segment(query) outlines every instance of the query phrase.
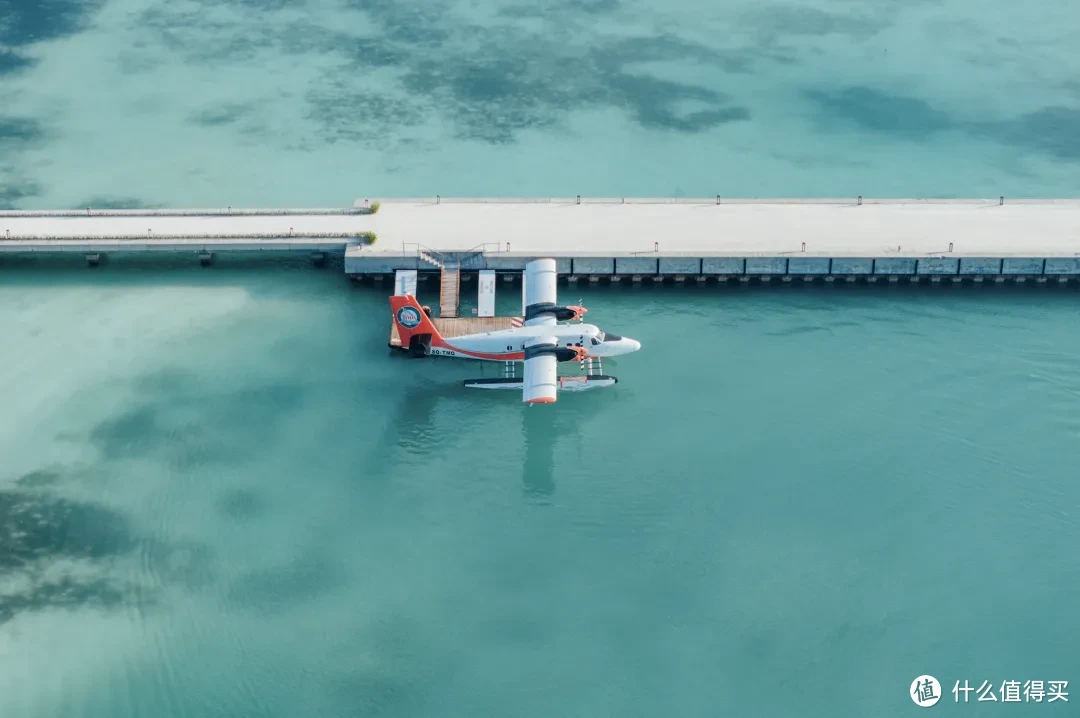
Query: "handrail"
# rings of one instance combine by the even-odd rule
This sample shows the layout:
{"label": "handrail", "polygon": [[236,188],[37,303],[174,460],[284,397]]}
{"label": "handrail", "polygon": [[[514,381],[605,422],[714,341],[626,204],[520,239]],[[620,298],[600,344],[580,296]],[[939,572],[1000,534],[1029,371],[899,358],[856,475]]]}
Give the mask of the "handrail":
{"label": "handrail", "polygon": [[486,248],[494,245],[496,253],[502,251],[498,248],[502,245],[498,242],[484,242],[466,251],[466,254],[471,255],[478,253],[486,253]]}
{"label": "handrail", "polygon": [[421,250],[422,251],[442,259],[443,254],[439,251],[417,242],[402,242],[402,252],[408,254],[408,247],[415,247],[418,254]]}
{"label": "handrail", "polygon": [[422,261],[429,263],[422,255],[426,255],[442,267],[455,266],[461,269],[468,269],[476,258],[485,256],[488,248],[494,248],[495,253],[501,252],[499,242],[483,242],[468,250],[462,251],[439,251],[417,242],[402,242],[402,254],[407,255],[411,253],[411,248],[415,248],[415,255],[418,263]]}
{"label": "handrail", "polygon": [[419,263],[423,261],[430,264],[427,260],[423,259],[422,255],[426,255],[432,258],[441,267],[445,267],[447,260],[446,256],[440,252],[420,243],[412,242],[402,242],[402,255],[409,255],[408,247],[415,247],[415,256],[417,263],[417,267],[419,270]]}

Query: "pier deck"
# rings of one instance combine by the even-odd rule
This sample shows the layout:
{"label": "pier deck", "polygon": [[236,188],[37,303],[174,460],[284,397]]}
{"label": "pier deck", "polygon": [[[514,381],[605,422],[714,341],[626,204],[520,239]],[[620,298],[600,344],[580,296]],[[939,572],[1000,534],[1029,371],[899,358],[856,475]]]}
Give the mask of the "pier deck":
{"label": "pier deck", "polygon": [[[431,273],[456,264],[467,275],[479,271],[518,273],[532,257],[556,257],[559,273],[565,276],[691,277],[844,276],[873,275],[1080,276],[1080,200],[806,200],[641,200],[637,199],[465,200],[384,199],[377,214],[360,207],[350,210],[230,210],[67,212],[0,212],[0,252],[83,252],[103,255],[114,252],[297,250],[343,253],[347,275],[390,275],[401,268]],[[376,244],[364,247],[358,239],[366,231],[376,234]],[[452,284],[447,284],[447,315],[453,312]]]}
{"label": "pier deck", "polygon": [[402,242],[408,251],[418,244],[440,252],[482,250],[486,253],[544,254],[558,256],[667,254],[703,256],[804,253],[814,256],[926,256],[947,253],[951,241],[954,255],[1049,253],[1080,253],[1080,200],[1014,201],[996,199],[977,201],[917,201],[797,200],[765,202],[700,200],[692,202],[583,201],[579,206],[575,200],[481,202],[442,200],[435,202],[386,200],[371,222],[380,239],[377,251],[400,251]]}
{"label": "pier deck", "polygon": [[978,277],[1080,276],[1080,200],[809,200],[573,200],[386,200],[372,222],[380,239],[377,247],[347,247],[344,267],[350,275],[390,273],[399,268],[433,271],[435,261],[458,260],[464,272],[489,271],[516,273],[535,257],[555,257],[560,275],[574,277],[681,278],[693,277],[786,278],[946,275]]}
{"label": "pier deck", "polygon": [[347,245],[359,243],[362,234],[371,230],[371,213],[359,210],[316,209],[312,210],[134,210],[31,212],[0,211],[0,252],[32,253],[43,252],[106,253],[123,252],[211,252],[294,251],[343,253]]}

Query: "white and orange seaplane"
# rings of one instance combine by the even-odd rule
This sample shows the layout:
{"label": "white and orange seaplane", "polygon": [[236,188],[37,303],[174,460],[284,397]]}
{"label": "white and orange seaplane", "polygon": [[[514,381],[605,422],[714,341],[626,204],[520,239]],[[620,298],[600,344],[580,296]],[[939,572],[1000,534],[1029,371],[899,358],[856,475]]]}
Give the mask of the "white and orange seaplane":
{"label": "white and orange seaplane", "polygon": [[[602,374],[601,359],[632,353],[642,348],[638,341],[601,331],[597,326],[584,323],[582,318],[587,310],[580,306],[557,306],[557,272],[555,259],[539,259],[528,263],[523,274],[523,297],[524,315],[519,326],[503,330],[459,336],[449,340],[443,338],[426,311],[412,294],[391,296],[390,301],[401,347],[414,357],[447,357],[504,363],[504,377],[464,380],[465,387],[491,389],[520,389],[523,393],[523,401],[530,404],[555,402],[557,391],[579,391],[612,386],[617,383],[617,378]],[[558,362],[578,361],[587,374],[558,376]],[[518,361],[524,365],[522,378],[515,375]]]}

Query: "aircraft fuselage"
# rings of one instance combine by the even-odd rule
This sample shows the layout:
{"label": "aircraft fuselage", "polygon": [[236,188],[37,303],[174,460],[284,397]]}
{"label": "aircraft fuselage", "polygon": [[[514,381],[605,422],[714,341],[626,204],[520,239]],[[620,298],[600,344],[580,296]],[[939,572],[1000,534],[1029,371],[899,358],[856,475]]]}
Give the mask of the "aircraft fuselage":
{"label": "aircraft fuselage", "polygon": [[539,337],[554,337],[560,347],[585,347],[590,355],[596,357],[611,357],[639,350],[641,344],[632,339],[604,333],[593,324],[547,324],[529,326],[444,339],[438,345],[432,344],[429,354],[435,356],[474,359],[488,361],[523,361],[525,345],[531,339]]}

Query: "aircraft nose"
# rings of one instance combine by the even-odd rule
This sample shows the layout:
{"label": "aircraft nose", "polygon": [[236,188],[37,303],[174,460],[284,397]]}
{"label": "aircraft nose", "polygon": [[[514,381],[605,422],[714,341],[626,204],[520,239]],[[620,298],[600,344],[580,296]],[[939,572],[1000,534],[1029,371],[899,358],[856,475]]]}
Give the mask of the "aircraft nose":
{"label": "aircraft nose", "polygon": [[640,342],[627,337],[621,337],[613,343],[613,355],[618,355],[630,353],[640,350],[641,346]]}

